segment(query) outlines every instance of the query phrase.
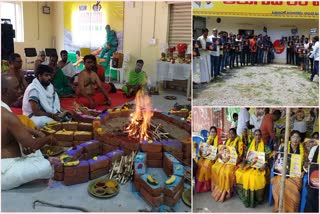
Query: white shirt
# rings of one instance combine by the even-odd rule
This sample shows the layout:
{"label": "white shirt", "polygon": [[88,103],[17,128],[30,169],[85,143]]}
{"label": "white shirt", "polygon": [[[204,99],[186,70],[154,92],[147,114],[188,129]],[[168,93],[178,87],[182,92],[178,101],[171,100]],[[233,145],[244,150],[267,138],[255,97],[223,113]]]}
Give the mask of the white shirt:
{"label": "white shirt", "polygon": [[313,49],[312,53],[309,58],[314,58],[314,61],[319,61],[319,41],[317,41],[313,47]]}
{"label": "white shirt", "polygon": [[209,53],[208,50],[203,50],[206,49],[206,42],[213,42],[212,41],[212,40],[210,41],[209,37],[206,38],[206,40],[203,36],[203,35],[197,38],[199,39],[196,40],[200,41],[202,48],[199,48],[200,54],[203,55],[207,55]]}
{"label": "white shirt", "polygon": [[307,123],[304,121],[299,121],[295,120],[293,124],[293,126],[292,130],[296,130],[300,132],[301,133],[306,133],[307,129]]}
{"label": "white shirt", "polygon": [[248,110],[244,108],[240,110],[238,117],[238,118],[237,135],[241,135],[245,127],[246,129],[247,127],[246,123],[250,121],[250,115],[248,111],[246,111]]}
{"label": "white shirt", "polygon": [[263,119],[264,115],[260,116],[255,116],[257,115],[253,114],[250,116],[250,124],[255,126],[252,129],[253,134],[255,131],[255,130],[260,129],[260,126]]}

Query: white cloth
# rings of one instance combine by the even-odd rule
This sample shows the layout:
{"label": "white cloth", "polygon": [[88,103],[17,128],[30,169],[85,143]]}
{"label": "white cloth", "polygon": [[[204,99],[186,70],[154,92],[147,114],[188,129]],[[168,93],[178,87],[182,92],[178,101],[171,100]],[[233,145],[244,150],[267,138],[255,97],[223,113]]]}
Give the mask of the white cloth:
{"label": "white cloth", "polygon": [[258,116],[254,115],[256,114],[251,114],[253,115],[250,115],[250,124],[254,126],[254,128],[252,128],[252,131],[254,134],[255,130],[260,129],[260,126],[262,122],[264,115]]}
{"label": "white cloth", "polygon": [[76,72],[71,62],[69,61],[67,61],[65,65],[61,70],[62,70],[65,76],[69,77],[73,77],[76,73]]}
{"label": "white cloth", "polygon": [[0,102],[2,102],[1,105],[1,106],[5,108],[10,112],[12,112],[11,108],[5,103],[2,101]]}
{"label": "white cloth", "polygon": [[293,124],[293,126],[292,130],[296,130],[300,132],[301,133],[306,133],[307,129],[307,123],[304,121],[299,121],[295,120]]}
{"label": "white cloth", "polygon": [[246,108],[242,108],[239,113],[238,116],[238,122],[237,131],[237,135],[240,136],[245,128],[247,128],[247,122],[251,121],[250,120],[250,115]]}
{"label": "white cloth", "polygon": [[202,36],[201,36],[196,40],[200,41],[202,48],[199,48],[200,56],[200,82],[209,82],[211,79],[211,62],[210,55],[208,50],[204,50],[202,49],[206,49],[206,42],[211,42],[208,36],[206,39]]}
{"label": "white cloth", "polygon": [[[1,159],[1,190],[8,190],[19,186],[30,181],[38,179],[50,179],[53,175],[53,170],[51,166],[49,161],[44,158],[40,150],[38,150],[34,153],[28,154],[30,155],[25,155],[22,151],[22,147],[20,143],[19,144],[20,150],[22,157],[14,158],[7,158]],[[1,106],[7,109],[8,111],[12,112],[10,108],[7,104],[2,101]]]}
{"label": "white cloth", "polygon": [[[51,84],[45,89],[41,84],[37,78],[34,78],[31,84],[29,84],[24,94],[22,107],[23,113],[24,115],[29,116],[33,114],[29,100],[33,98],[31,97],[36,97],[39,103],[40,107],[41,108],[46,112],[51,113],[55,113],[60,112],[60,103],[59,98],[57,94],[54,89],[53,85]],[[42,127],[48,122],[53,121],[53,119],[49,117],[43,116],[33,116],[29,118],[35,123],[35,124],[37,128],[41,128]]]}
{"label": "white cloth", "polygon": [[200,82],[210,82],[211,77],[210,70],[211,66],[210,55],[200,55]]}
{"label": "white cloth", "polygon": [[155,68],[157,80],[158,81],[167,80],[165,81],[181,80],[185,80],[189,79],[191,71],[191,69],[190,64],[182,64],[178,63],[172,64],[171,62],[167,62],[157,61],[155,64]]}
{"label": "white cloth", "polygon": [[314,61],[319,61],[319,41],[317,41],[313,47],[313,49],[312,54],[308,57],[310,58],[314,58]]}
{"label": "white cloth", "polygon": [[28,155],[24,157],[13,158],[9,158],[1,159],[1,190],[8,190],[19,186],[25,183],[38,179],[50,179],[53,175],[53,170],[48,160],[44,158],[40,150],[37,150],[36,152]]}
{"label": "white cloth", "polygon": [[310,150],[308,158],[311,163],[313,158],[313,157],[315,154],[316,150],[319,146],[320,145],[316,145],[314,146],[310,149]]}

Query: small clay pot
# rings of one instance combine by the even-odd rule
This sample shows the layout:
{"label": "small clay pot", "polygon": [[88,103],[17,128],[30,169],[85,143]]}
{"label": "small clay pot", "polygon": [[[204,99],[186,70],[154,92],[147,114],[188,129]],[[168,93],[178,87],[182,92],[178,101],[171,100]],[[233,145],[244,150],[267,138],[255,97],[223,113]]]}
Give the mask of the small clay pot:
{"label": "small clay pot", "polygon": [[104,195],[108,192],[105,191],[107,190],[102,187],[97,187],[99,188],[95,188],[94,191],[96,195]]}
{"label": "small clay pot", "polygon": [[117,188],[113,187],[109,187],[105,189],[105,192],[110,195],[116,193],[117,192]]}
{"label": "small clay pot", "polygon": [[105,186],[105,182],[97,182],[95,185],[96,190],[98,188],[104,188]]}

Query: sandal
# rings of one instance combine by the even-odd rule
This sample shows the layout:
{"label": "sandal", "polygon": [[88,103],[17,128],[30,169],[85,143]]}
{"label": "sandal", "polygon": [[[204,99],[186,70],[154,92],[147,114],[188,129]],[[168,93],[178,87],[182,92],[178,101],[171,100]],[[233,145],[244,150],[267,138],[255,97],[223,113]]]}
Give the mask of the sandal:
{"label": "sandal", "polygon": [[168,100],[176,100],[178,98],[174,96],[165,96],[164,98]]}

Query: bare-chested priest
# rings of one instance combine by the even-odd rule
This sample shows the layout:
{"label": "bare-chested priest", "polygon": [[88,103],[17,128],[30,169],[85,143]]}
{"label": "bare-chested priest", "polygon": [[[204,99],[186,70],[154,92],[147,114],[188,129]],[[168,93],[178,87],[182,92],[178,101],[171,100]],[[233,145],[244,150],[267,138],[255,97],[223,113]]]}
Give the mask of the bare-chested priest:
{"label": "bare-chested priest", "polygon": [[56,143],[56,139],[52,136],[46,136],[41,132],[35,129],[23,125],[17,116],[11,112],[10,105],[22,94],[14,88],[19,84],[16,78],[12,78],[10,74],[4,74],[1,79],[1,93],[2,97],[1,112],[1,189],[4,190],[15,188],[25,183],[38,179],[47,179],[52,177],[53,171],[49,161],[45,159],[39,149],[46,144],[54,145]]}
{"label": "bare-chested priest", "polygon": [[97,74],[93,71],[95,64],[96,63],[94,63],[96,59],[94,55],[87,55],[84,57],[84,61],[85,69],[79,74],[78,79],[78,85],[77,92],[76,92],[78,96],[77,101],[78,103],[90,108],[93,109],[97,106],[104,105],[111,105],[111,101],[107,93],[108,89],[107,90],[103,87],[99,78]]}

